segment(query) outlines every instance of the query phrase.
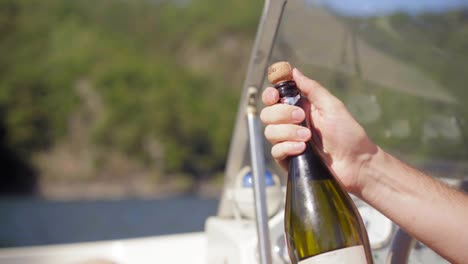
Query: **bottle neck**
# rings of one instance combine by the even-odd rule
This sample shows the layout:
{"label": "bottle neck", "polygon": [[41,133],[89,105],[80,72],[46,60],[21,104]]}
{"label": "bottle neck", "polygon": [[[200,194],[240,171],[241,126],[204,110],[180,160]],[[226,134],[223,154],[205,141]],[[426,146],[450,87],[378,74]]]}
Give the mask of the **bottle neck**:
{"label": "bottle neck", "polygon": [[[306,148],[303,153],[293,156],[289,157],[289,177],[297,178],[301,178],[309,180],[333,180],[331,172],[319,156],[314,148],[310,142],[306,142]],[[289,180],[294,180],[293,178]]]}
{"label": "bottle neck", "polygon": [[[279,83],[275,86],[279,93],[279,102],[283,104],[294,105],[298,106],[302,108],[303,108],[303,103],[301,99],[301,96],[300,91],[297,87],[295,82],[291,80],[292,81],[287,81]],[[304,121],[299,124],[303,126],[305,127],[309,127],[305,119]]]}
{"label": "bottle neck", "polygon": [[[294,175],[302,177],[311,178],[315,180],[321,180],[330,179],[331,175],[326,165],[324,164],[310,140],[306,142],[306,147],[303,153],[289,157],[290,175]],[[295,105],[303,108],[303,97],[301,101],[301,94],[294,81],[285,81],[274,86],[279,92],[280,99],[279,101],[284,104]],[[305,120],[299,124],[302,126],[308,127],[307,121]],[[291,173],[292,170],[300,170],[295,173]]]}
{"label": "bottle neck", "polygon": [[276,84],[275,87],[278,90],[280,98],[280,102],[284,104],[295,105],[296,105],[300,98],[300,91],[297,87],[295,82],[291,80],[292,81],[287,81]]}

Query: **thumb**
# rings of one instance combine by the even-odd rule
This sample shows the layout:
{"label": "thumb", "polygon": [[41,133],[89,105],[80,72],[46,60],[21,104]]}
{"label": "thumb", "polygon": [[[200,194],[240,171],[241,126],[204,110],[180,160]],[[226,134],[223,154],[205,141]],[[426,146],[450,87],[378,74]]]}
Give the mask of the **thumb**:
{"label": "thumb", "polygon": [[340,100],[334,96],[325,88],[319,83],[317,81],[310,79],[304,75],[296,68],[293,71],[293,78],[296,83],[298,88],[300,89],[302,93],[311,103],[320,108],[332,105]]}

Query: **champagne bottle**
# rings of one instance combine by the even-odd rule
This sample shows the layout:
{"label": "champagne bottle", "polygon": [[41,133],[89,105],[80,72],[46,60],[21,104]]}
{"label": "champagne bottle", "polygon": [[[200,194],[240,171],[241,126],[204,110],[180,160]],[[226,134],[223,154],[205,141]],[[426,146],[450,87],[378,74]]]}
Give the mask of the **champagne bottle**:
{"label": "champagne bottle", "polygon": [[[307,264],[321,263],[334,264],[357,264],[372,263],[367,234],[359,214],[351,198],[344,190],[332,172],[322,159],[315,146],[310,142],[306,142],[306,150],[301,154],[289,157],[289,168],[285,209],[285,237],[290,258],[292,263]],[[268,68],[268,79],[275,87],[279,91],[281,103],[303,107],[306,99],[301,96],[300,92],[292,78],[292,66],[286,62],[278,62]],[[300,125],[308,126],[307,120]]]}

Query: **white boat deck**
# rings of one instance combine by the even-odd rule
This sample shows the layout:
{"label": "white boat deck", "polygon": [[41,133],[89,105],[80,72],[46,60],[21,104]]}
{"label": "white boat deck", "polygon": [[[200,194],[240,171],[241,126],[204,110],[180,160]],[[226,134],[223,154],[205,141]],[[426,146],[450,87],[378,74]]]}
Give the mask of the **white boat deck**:
{"label": "white boat deck", "polygon": [[141,264],[152,263],[169,263],[174,264],[181,263],[201,264],[206,262],[205,258],[206,238],[204,233],[193,233],[152,237],[133,239],[118,240],[98,242],[69,244],[53,246],[44,246],[17,248],[11,249],[0,249],[0,263],[5,264],[97,264],[124,264],[137,263]]}

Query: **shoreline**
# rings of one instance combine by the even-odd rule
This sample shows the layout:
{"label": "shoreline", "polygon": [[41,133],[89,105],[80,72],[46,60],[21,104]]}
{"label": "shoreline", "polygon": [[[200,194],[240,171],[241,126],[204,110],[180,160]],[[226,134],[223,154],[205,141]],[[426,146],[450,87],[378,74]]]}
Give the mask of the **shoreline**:
{"label": "shoreline", "polygon": [[132,199],[166,199],[186,195],[192,195],[202,198],[217,198],[221,195],[223,184],[215,183],[217,181],[207,182],[198,182],[194,184],[187,185],[181,184],[174,181],[160,182],[153,182],[143,179],[118,179],[114,180],[73,181],[39,181],[36,195],[47,200],[107,200]]}

